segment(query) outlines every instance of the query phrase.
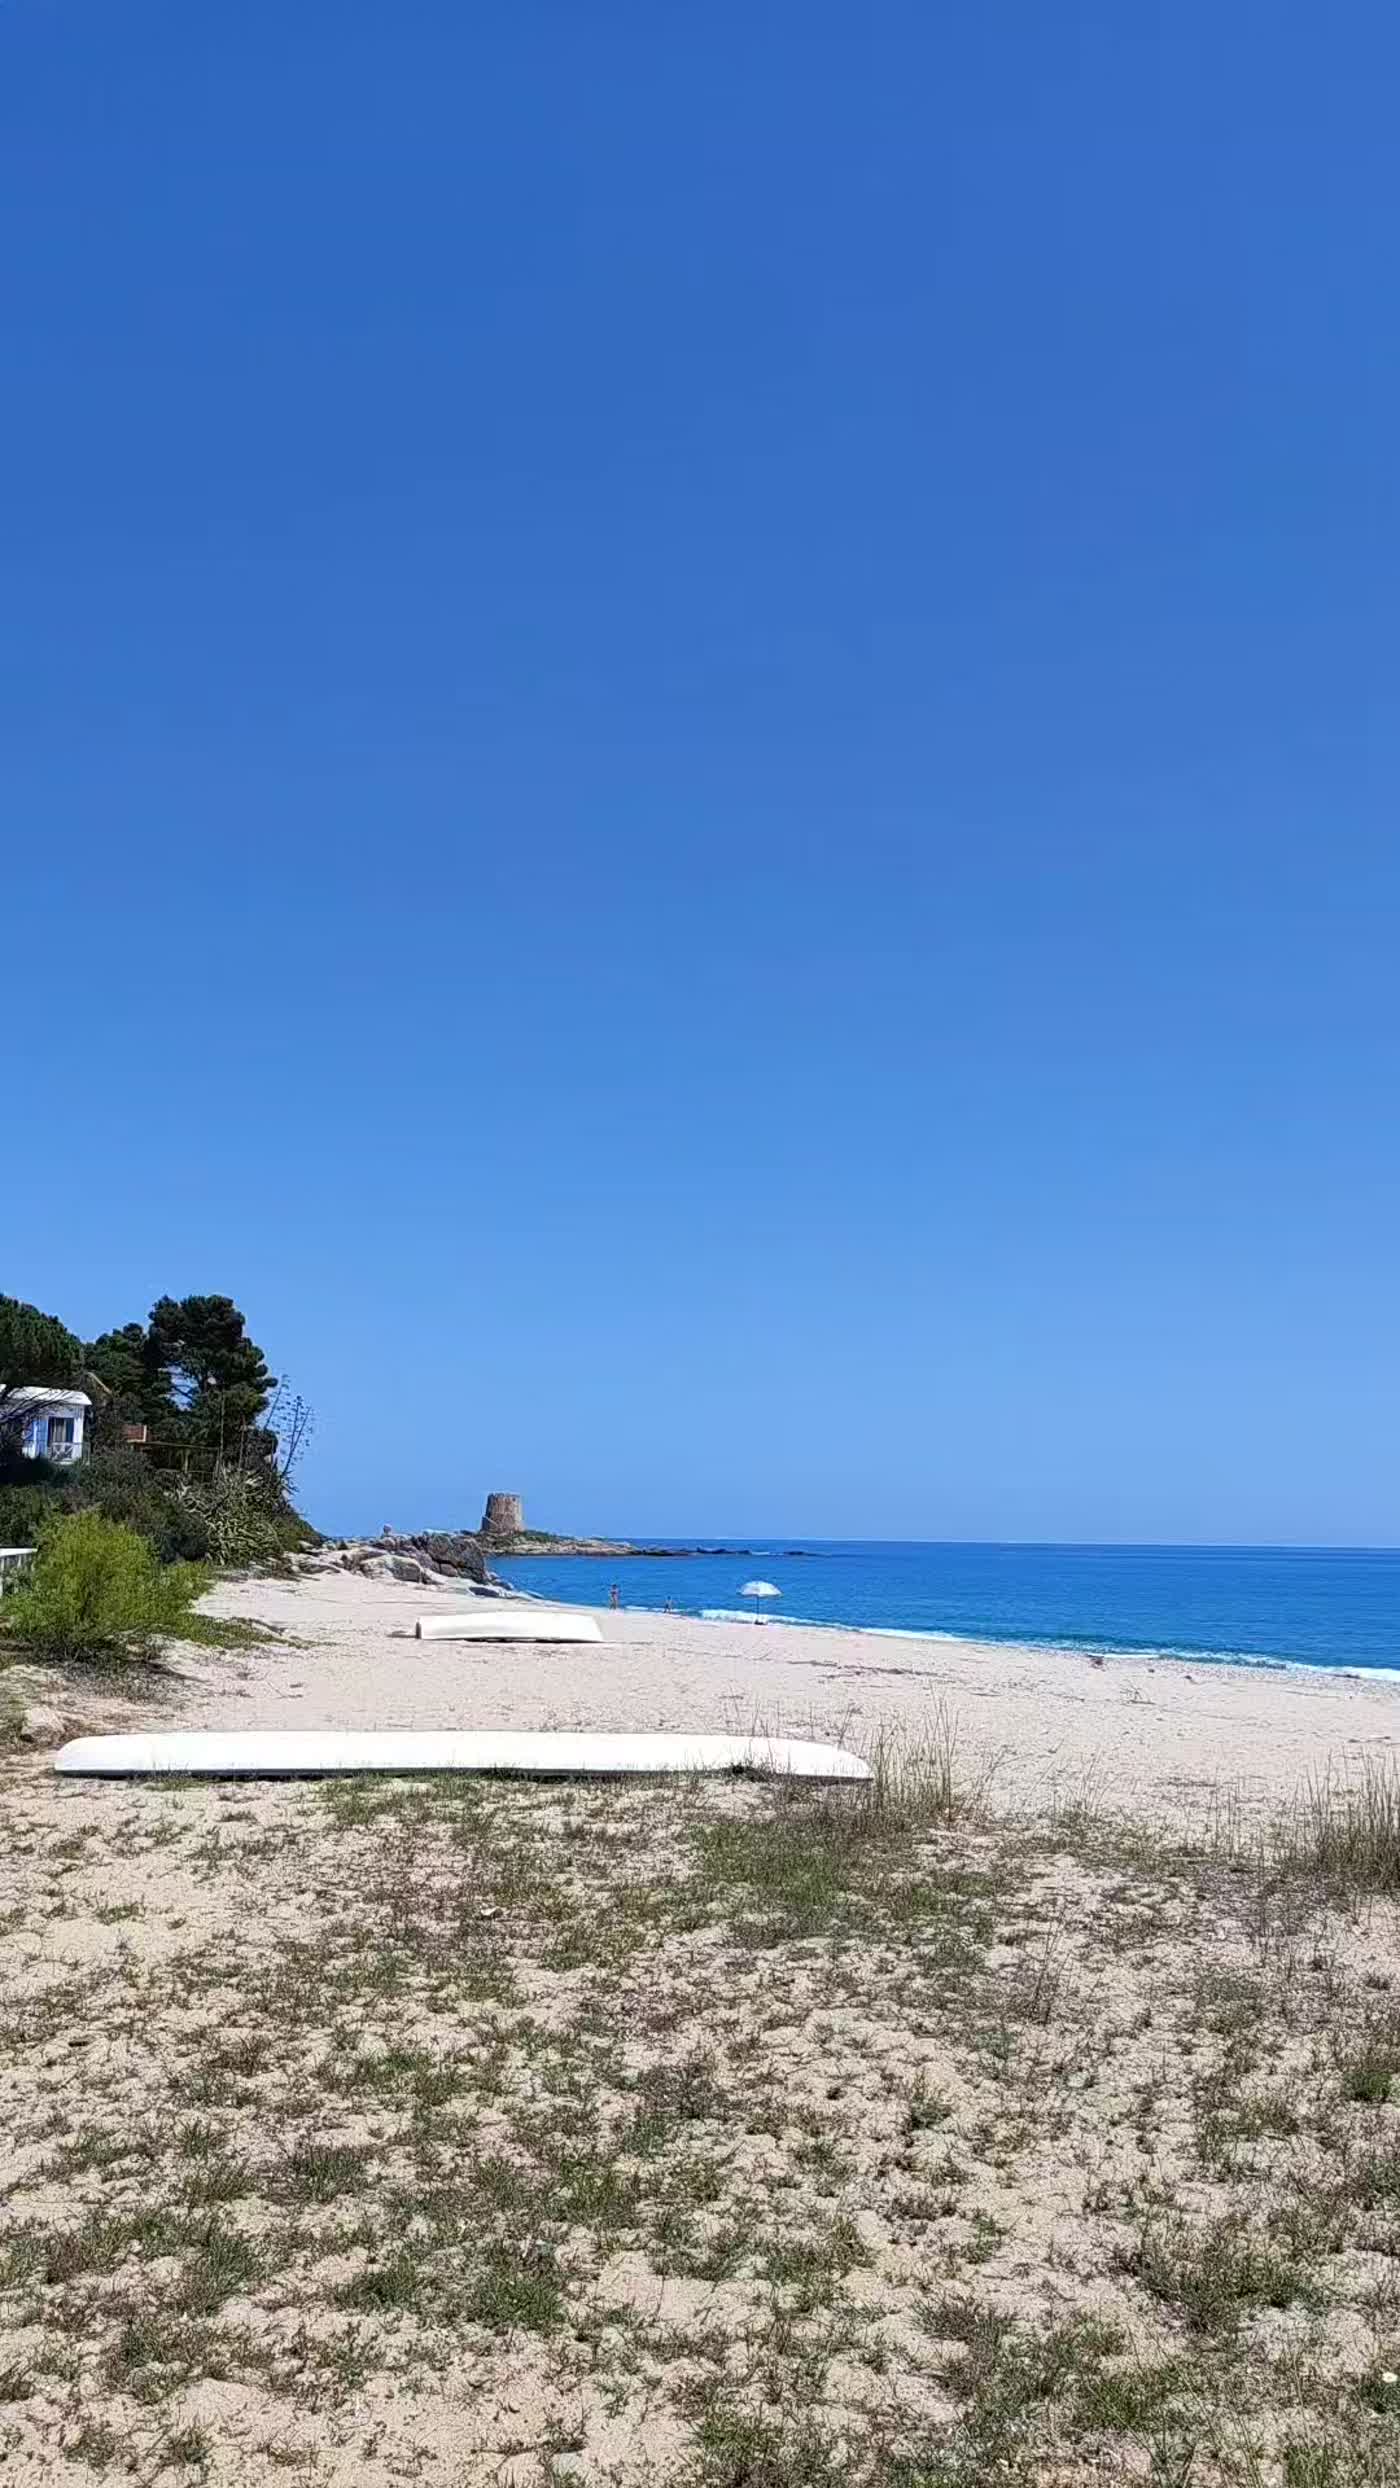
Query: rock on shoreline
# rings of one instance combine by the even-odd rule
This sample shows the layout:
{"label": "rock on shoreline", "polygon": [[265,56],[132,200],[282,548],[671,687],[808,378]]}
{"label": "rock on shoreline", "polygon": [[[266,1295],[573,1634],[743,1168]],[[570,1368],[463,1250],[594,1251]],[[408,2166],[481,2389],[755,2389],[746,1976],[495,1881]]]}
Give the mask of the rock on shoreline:
{"label": "rock on shoreline", "polygon": [[325,1543],[313,1553],[293,1559],[300,1571],[316,1573],[344,1570],[369,1578],[449,1587],[465,1579],[484,1586],[491,1580],[480,1540],[475,1533],[464,1531],[433,1531],[406,1535],[385,1530],[378,1539]]}
{"label": "rock on shoreline", "polygon": [[482,1587],[494,1583],[488,1561],[524,1557],[601,1557],[619,1561],[641,1558],[679,1560],[700,1556],[748,1559],[756,1550],[744,1545],[711,1544],[677,1547],[592,1538],[559,1536],[529,1529],[504,1538],[467,1530],[402,1533],[385,1529],[375,1540],[325,1541],[316,1550],[293,1558],[296,1569],[316,1574],[346,1569],[367,1578],[447,1586],[466,1579]]}

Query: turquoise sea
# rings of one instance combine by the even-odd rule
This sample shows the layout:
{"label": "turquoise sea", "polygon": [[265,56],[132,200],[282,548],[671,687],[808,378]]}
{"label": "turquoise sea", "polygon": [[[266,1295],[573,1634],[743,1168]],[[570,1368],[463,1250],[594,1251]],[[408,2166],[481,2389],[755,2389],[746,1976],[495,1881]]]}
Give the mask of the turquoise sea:
{"label": "turquoise sea", "polygon": [[614,1581],[626,1607],[660,1610],[669,1602],[693,1616],[740,1611],[742,1583],[753,1576],[768,1579],[783,1593],[764,1610],[772,1619],[998,1642],[1190,1658],[1400,1670],[1400,1550],[772,1541],[753,1540],[747,1553],[676,1558],[526,1558],[498,1563],[497,1570],[519,1588],[588,1604],[605,1604]]}

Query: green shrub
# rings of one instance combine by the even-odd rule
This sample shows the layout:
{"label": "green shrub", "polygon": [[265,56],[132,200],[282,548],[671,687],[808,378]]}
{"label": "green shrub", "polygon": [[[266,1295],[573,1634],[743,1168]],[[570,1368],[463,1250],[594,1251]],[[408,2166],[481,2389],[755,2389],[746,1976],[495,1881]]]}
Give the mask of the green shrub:
{"label": "green shrub", "polygon": [[140,1451],[120,1446],[94,1451],[67,1475],[63,1489],[64,1507],[70,1510],[94,1509],[147,1539],[161,1563],[205,1560],[212,1552],[209,1536],[197,1512],[181,1499],[177,1481],[154,1472]]}
{"label": "green shrub", "polygon": [[21,1438],[12,1426],[0,1425],[0,1487],[25,1485],[52,1486],[60,1483],[65,1472],[63,1467],[41,1456],[32,1456],[24,1451]]}
{"label": "green shrub", "polygon": [[316,1534],[289,1505],[280,1478],[263,1467],[243,1472],[218,1466],[210,1477],[197,1478],[155,1469],[143,1453],[122,1444],[98,1446],[77,1464],[61,1466],[25,1457],[0,1434],[0,1545],[33,1544],[54,1517],[92,1510],[144,1538],[162,1565],[208,1561],[234,1568],[280,1568],[289,1552],[316,1542]]}
{"label": "green shrub", "polygon": [[63,1470],[45,1459],[26,1455],[13,1428],[0,1428],[0,1546],[33,1545],[46,1521],[61,1505],[59,1492]]}
{"label": "green shrub", "polygon": [[218,1469],[210,1479],[182,1478],[172,1485],[173,1500],[190,1527],[201,1532],[209,1559],[222,1566],[256,1569],[281,1566],[288,1552],[307,1541],[311,1533],[287,1504],[276,1481],[260,1473]]}
{"label": "green shrub", "polygon": [[160,1636],[178,1632],[193,1603],[207,1585],[206,1576],[194,1565],[161,1566],[148,1539],[91,1509],[52,1520],[44,1529],[32,1566],[5,1602],[4,1621],[7,1631],[45,1657],[71,1660],[147,1652]]}
{"label": "green shrub", "polygon": [[43,1525],[55,1512],[55,1500],[53,1493],[41,1485],[0,1485],[0,1546],[22,1546],[34,1544]]}

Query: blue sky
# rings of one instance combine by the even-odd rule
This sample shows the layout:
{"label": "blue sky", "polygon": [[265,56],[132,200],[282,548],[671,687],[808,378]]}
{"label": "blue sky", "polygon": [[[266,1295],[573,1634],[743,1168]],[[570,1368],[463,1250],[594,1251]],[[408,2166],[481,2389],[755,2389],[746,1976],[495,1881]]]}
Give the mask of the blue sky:
{"label": "blue sky", "polygon": [[303,1496],[328,1527],[454,1522],[509,1485],[552,1525],[828,1535],[1395,1541],[1396,1512],[1400,543],[1393,13],[1175,5],[618,6],[11,0],[0,17],[4,526],[1,918],[10,974],[3,1284],[91,1332],[187,1289],[228,1290],[320,1413]]}

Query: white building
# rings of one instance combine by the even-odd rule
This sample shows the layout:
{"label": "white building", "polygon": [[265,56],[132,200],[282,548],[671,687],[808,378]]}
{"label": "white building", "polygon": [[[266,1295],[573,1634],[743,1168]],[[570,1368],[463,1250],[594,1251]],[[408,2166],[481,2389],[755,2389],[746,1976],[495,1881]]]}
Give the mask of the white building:
{"label": "white building", "polygon": [[0,1403],[0,1426],[22,1426],[22,1443],[25,1454],[61,1462],[77,1461],[83,1455],[86,1420],[92,1404],[89,1395],[81,1391],[48,1388],[44,1386],[25,1386],[6,1391]]}

